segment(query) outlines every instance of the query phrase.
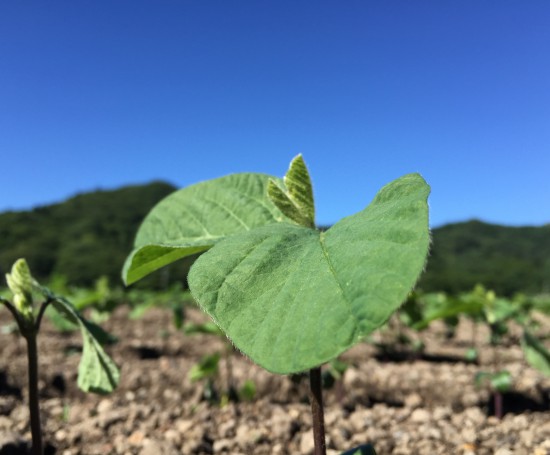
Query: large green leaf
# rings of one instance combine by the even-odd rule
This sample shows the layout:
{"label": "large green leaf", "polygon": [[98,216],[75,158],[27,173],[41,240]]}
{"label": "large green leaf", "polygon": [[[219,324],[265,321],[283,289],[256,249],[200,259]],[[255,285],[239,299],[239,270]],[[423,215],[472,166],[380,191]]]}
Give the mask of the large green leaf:
{"label": "large green leaf", "polygon": [[365,210],[342,220],[325,232],[284,223],[274,224],[231,236],[220,242],[196,261],[189,274],[190,289],[201,306],[227,334],[237,347],[261,366],[275,373],[291,373],[306,370],[331,360],[383,324],[405,299],[423,269],[429,243],[427,198],[430,188],[418,174],[409,174],[385,186]]}
{"label": "large green leaf", "polygon": [[133,283],[154,271],[181,258],[205,251],[228,235],[247,230],[286,219],[267,196],[267,183],[271,176],[254,173],[242,173],[227,176],[195,184],[175,192],[158,203],[145,218],[137,234],[133,250],[125,262],[122,275],[126,284]]}

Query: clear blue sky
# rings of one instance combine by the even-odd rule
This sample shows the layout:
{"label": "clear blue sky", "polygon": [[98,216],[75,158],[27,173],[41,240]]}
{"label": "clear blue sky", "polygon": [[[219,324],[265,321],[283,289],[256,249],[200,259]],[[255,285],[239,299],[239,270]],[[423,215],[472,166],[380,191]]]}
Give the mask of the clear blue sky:
{"label": "clear blue sky", "polygon": [[0,210],[23,209],[60,201],[79,192],[163,179],[181,186],[230,173],[248,171],[283,175],[292,156],[302,152],[314,179],[318,223],[327,224],[363,209],[382,185],[408,172],[420,172],[432,186],[430,201],[432,226],[474,218],[509,225],[539,225],[550,221],[550,0],[324,1],[197,0],[191,1],[95,1],[0,2]]}

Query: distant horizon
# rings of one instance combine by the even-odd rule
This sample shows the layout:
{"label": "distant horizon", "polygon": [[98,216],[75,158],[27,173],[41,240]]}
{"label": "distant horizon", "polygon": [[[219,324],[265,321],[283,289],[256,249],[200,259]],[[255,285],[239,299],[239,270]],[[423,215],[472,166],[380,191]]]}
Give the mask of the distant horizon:
{"label": "distant horizon", "polygon": [[[77,197],[100,192],[111,192],[132,187],[141,187],[156,183],[167,184],[175,188],[175,191],[182,189],[172,182],[158,178],[142,183],[130,183],[109,188],[107,187],[99,187],[88,190],[78,191],[60,200],[45,203],[26,208],[6,209],[0,210],[0,215],[7,213],[16,213],[29,212],[34,210],[62,204]],[[430,229],[437,229],[449,225],[460,224],[472,222],[480,222],[484,224],[506,227],[516,228],[541,227],[550,225],[550,221],[539,224],[508,224],[496,221],[492,221],[477,217],[468,218],[468,219],[449,221],[445,221],[436,225],[430,224]],[[331,226],[340,220],[330,222],[318,222],[317,226],[322,227]],[[354,215],[351,213],[345,216]]]}

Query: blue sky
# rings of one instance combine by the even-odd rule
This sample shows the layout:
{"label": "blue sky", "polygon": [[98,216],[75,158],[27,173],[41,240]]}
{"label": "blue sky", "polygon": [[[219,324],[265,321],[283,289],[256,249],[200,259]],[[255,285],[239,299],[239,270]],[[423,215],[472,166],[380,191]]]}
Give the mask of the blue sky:
{"label": "blue sky", "polygon": [[60,201],[80,192],[164,179],[180,187],[230,173],[249,171],[283,175],[291,158],[301,152],[312,171],[319,223],[328,224],[363,209],[382,185],[408,172],[420,172],[431,185],[431,222],[433,226],[475,218],[508,225],[539,225],[550,221],[550,3],[546,0],[514,1],[342,1],[160,1],[99,1],[5,2],[0,3],[0,159],[1,172],[0,211],[24,209]]}

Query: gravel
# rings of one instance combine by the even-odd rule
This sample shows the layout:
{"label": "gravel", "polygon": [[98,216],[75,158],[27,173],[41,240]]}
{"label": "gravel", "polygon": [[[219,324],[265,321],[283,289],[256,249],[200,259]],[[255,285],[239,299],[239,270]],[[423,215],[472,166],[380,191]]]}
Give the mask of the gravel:
{"label": "gravel", "polygon": [[[213,404],[203,399],[204,384],[190,382],[187,372],[203,355],[226,351],[226,343],[218,338],[204,335],[185,336],[172,327],[170,312],[152,309],[140,320],[130,321],[126,308],[119,308],[104,326],[121,340],[108,349],[122,370],[122,381],[116,392],[108,396],[87,395],[75,388],[79,356],[71,353],[82,344],[78,334],[59,334],[46,320],[39,338],[41,407],[45,440],[50,454],[71,455],[243,454],[311,454],[313,447],[306,378],[271,375],[235,352],[222,360],[221,373],[215,384],[221,390],[227,387],[226,359],[230,357],[233,382],[238,388],[249,378],[257,385],[254,400]],[[550,380],[526,365],[519,347],[513,338],[496,350],[485,344],[487,334],[462,320],[455,338],[447,339],[444,328],[436,325],[421,335],[427,347],[422,355],[382,352],[372,343],[362,343],[345,354],[341,359],[349,365],[342,379],[325,392],[325,413],[328,454],[333,455],[366,442],[372,443],[379,454],[550,455]],[[13,333],[0,335],[0,454],[23,453],[30,436],[27,405],[25,341]],[[490,371],[496,357],[500,368],[509,370],[515,379],[513,392],[504,396],[505,417],[500,421],[492,415],[491,393],[485,388],[476,387],[474,377],[478,371]],[[464,362],[464,355],[475,333],[481,354],[479,364]],[[376,342],[386,342],[394,336],[390,330],[373,337]],[[204,316],[191,309],[188,317],[198,321]],[[7,312],[0,313],[0,326],[9,323]]]}

